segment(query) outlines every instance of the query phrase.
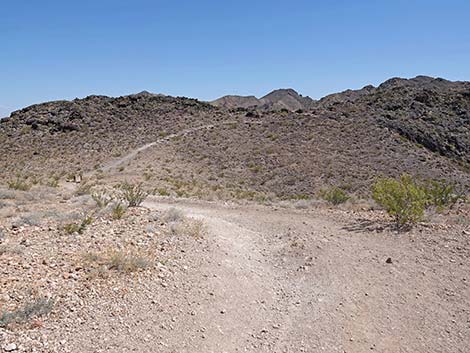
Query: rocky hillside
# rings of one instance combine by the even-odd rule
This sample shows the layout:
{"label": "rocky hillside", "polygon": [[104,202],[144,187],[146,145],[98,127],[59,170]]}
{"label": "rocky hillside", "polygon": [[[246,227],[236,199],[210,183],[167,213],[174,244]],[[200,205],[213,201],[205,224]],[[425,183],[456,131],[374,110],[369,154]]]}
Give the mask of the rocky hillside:
{"label": "rocky hillside", "polygon": [[34,105],[12,113],[10,117],[0,121],[0,139],[3,153],[0,157],[2,173],[11,173],[27,171],[34,173],[41,173],[45,171],[67,171],[71,172],[91,170],[111,158],[116,157],[132,149],[190,126],[216,121],[222,114],[210,105],[192,99],[167,97],[144,92],[139,94],[116,98],[101,96],[92,96],[71,101],[58,101]]}
{"label": "rocky hillside", "polygon": [[210,103],[215,106],[232,109],[235,108],[253,108],[263,110],[287,110],[292,111],[310,109],[314,104],[316,102],[309,97],[304,97],[292,89],[280,89],[271,92],[265,96],[259,99],[253,96],[238,96],[234,95],[224,96]]}
{"label": "rocky hillside", "polygon": [[353,115],[358,111],[362,111],[378,123],[395,131],[403,137],[412,141],[434,152],[465,162],[470,164],[470,82],[455,82],[423,76],[419,76],[409,80],[397,78],[388,80],[376,88],[369,86],[357,91],[348,91],[328,96],[319,101],[318,107],[332,111],[338,111],[346,115]]}
{"label": "rocky hillside", "polygon": [[260,100],[254,96],[227,95],[209,103],[217,107],[232,109],[237,108],[256,108],[260,106]]}
{"label": "rocky hillside", "polygon": [[418,77],[412,80],[392,79],[376,88],[371,86],[355,91],[348,91],[328,96],[316,102],[304,97],[308,109],[296,109],[299,96],[291,90],[275,91],[259,100],[260,104],[253,108],[228,109],[186,98],[176,98],[146,93],[116,98],[95,96],[69,101],[51,102],[32,106],[16,112],[0,122],[0,139],[2,151],[0,158],[0,177],[10,178],[17,173],[42,176],[54,174],[63,177],[80,171],[98,173],[101,178],[140,179],[156,188],[179,195],[208,196],[208,190],[222,197],[264,197],[301,198],[315,195],[320,189],[330,185],[339,185],[353,192],[366,192],[378,175],[397,175],[407,173],[427,178],[445,178],[469,187],[469,155],[470,83],[453,82],[425,77]]}

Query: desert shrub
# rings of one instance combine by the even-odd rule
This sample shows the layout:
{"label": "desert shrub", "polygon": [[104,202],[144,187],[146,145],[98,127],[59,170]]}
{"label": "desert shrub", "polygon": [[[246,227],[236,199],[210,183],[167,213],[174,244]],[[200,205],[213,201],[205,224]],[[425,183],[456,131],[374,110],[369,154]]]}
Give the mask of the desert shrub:
{"label": "desert shrub", "polygon": [[149,255],[136,250],[112,250],[102,253],[87,253],[84,258],[86,263],[90,264],[93,263],[97,265],[102,269],[128,273],[137,271],[141,269],[146,269],[152,265],[152,261]]}
{"label": "desert shrub", "polygon": [[168,223],[173,223],[181,221],[185,218],[183,211],[179,209],[173,208],[169,208],[165,213],[163,217],[163,220]]}
{"label": "desert shrub", "polygon": [[151,263],[150,259],[147,257],[135,252],[115,251],[108,255],[107,262],[109,269],[114,270],[121,272],[132,272],[150,267]]}
{"label": "desert shrub", "polygon": [[54,302],[52,299],[44,298],[38,298],[29,302],[13,311],[5,311],[1,312],[0,317],[0,327],[6,327],[11,324],[16,323],[23,323],[28,321],[34,317],[38,317],[47,315],[53,308]]}
{"label": "desert shrub", "polygon": [[71,223],[64,225],[64,229],[67,234],[71,234],[75,233],[82,234],[86,229],[88,225],[92,224],[93,220],[94,219],[90,216],[86,216],[78,223]]}
{"label": "desert shrub", "polygon": [[184,231],[185,235],[196,238],[203,238],[204,236],[207,232],[207,227],[205,223],[201,220],[194,219],[190,219],[184,223]]}
{"label": "desert shrub", "polygon": [[91,190],[91,189],[93,186],[93,184],[92,183],[82,182],[76,190],[74,194],[77,196],[81,196],[90,194]]}
{"label": "desert shrub", "polygon": [[5,190],[0,190],[0,199],[15,199],[16,196],[14,192],[13,191]]}
{"label": "desert shrub", "polygon": [[38,226],[41,224],[41,220],[43,216],[39,213],[28,213],[30,214],[22,215],[20,218],[13,222],[14,225],[18,227],[23,226]]}
{"label": "desert shrub", "polygon": [[432,180],[425,183],[424,185],[428,200],[428,205],[433,206],[437,208],[437,210],[441,211],[447,207],[452,207],[459,199],[463,199],[463,195],[461,193],[457,192],[455,184],[450,183],[443,180],[440,181],[436,180]]}
{"label": "desert shrub", "polygon": [[[64,229],[67,234],[80,233],[81,228],[80,229],[80,224],[74,223],[69,223],[64,226]],[[83,231],[83,230],[81,231],[82,233]]]}
{"label": "desert shrub", "polygon": [[157,193],[161,196],[170,196],[170,192],[166,189],[162,187],[160,188],[155,189],[154,194],[158,194]]}
{"label": "desert shrub", "polygon": [[26,179],[19,176],[16,177],[16,178],[7,182],[8,187],[11,189],[23,191],[28,191],[31,189],[32,185]]}
{"label": "desert shrub", "polygon": [[297,209],[307,209],[310,205],[311,203],[307,200],[304,199],[300,199],[295,202],[294,207]]}
{"label": "desert shrub", "polygon": [[143,173],[143,177],[145,181],[149,181],[153,176],[151,173],[145,172]]}
{"label": "desert shrub", "polygon": [[112,202],[113,198],[105,192],[101,191],[103,192],[93,192],[91,195],[92,198],[96,203],[99,208],[104,208],[106,207]]}
{"label": "desert shrub", "polygon": [[126,211],[126,207],[120,202],[119,202],[112,206],[111,213],[113,219],[116,220],[122,219]]}
{"label": "desert shrub", "polygon": [[[0,256],[3,255],[7,254],[10,255],[19,255],[23,253],[23,249],[21,246],[17,245],[5,244],[1,244],[0,247]],[[1,240],[1,236],[0,238]]]}
{"label": "desert shrub", "polygon": [[320,193],[320,197],[334,205],[338,205],[343,203],[350,199],[350,198],[344,190],[338,187],[331,187],[331,188],[324,190],[323,189]]}
{"label": "desert shrub", "polygon": [[46,182],[46,186],[51,187],[57,188],[59,186],[59,182],[60,178],[57,176],[55,176]]}
{"label": "desert shrub", "polygon": [[132,184],[125,182],[119,186],[119,191],[118,196],[121,200],[126,202],[129,207],[137,207],[141,205],[141,203],[147,198],[148,194],[143,188],[142,183],[136,184]]}
{"label": "desert shrub", "polygon": [[207,233],[208,229],[206,224],[201,220],[190,218],[185,217],[171,222],[170,221],[167,231],[170,235],[179,236],[198,238],[203,238]]}
{"label": "desert shrub", "polygon": [[292,195],[290,198],[294,200],[309,200],[310,198],[311,197],[307,194],[294,194],[296,195]]}
{"label": "desert shrub", "polygon": [[407,225],[414,223],[422,219],[428,200],[427,194],[425,189],[420,183],[416,182],[408,175],[402,175],[399,179],[389,178],[382,178],[376,181],[373,187],[373,199],[382,207],[386,210],[388,214],[394,217],[397,229],[400,229]]}

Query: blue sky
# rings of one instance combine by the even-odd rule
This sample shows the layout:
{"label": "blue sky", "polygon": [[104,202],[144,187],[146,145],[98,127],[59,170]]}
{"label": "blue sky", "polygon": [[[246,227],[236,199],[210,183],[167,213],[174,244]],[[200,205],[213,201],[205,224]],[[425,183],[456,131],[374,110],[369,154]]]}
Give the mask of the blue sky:
{"label": "blue sky", "polygon": [[453,80],[470,80],[470,1],[398,0],[303,1],[253,0],[224,1],[220,0],[155,1],[145,0],[43,1],[5,0],[0,3],[0,116],[22,107],[42,101],[83,97],[91,94],[122,95],[146,90],[158,93],[187,96],[210,100],[226,94],[263,95],[273,89],[291,87],[303,94],[316,98],[349,88],[359,88],[370,83],[375,85],[393,76],[412,77],[421,74],[442,77]]}

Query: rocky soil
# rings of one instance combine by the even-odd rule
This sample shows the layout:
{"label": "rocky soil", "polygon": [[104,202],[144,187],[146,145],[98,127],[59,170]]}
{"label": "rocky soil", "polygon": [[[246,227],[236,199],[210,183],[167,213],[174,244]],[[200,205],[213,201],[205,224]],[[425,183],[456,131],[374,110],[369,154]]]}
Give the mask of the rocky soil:
{"label": "rocky soil", "polygon": [[[35,210],[40,198],[32,191],[28,202],[22,193],[7,201],[6,209],[16,202],[25,203],[21,213],[2,218],[0,310],[14,312],[29,302],[43,298],[53,301],[51,312],[0,328],[0,346],[4,351],[41,352],[339,352],[465,352],[470,342],[470,287],[468,282],[470,245],[469,210],[464,205],[448,214],[432,214],[410,232],[398,234],[388,227],[388,218],[380,211],[362,211],[349,205],[335,209],[307,204],[278,203],[269,206],[226,204],[150,197],[141,208],[130,209],[122,220],[113,220],[107,210],[98,210],[89,196],[73,196],[68,188],[49,191],[47,204],[51,210],[55,204],[63,213],[80,211],[80,215],[95,211],[94,222],[81,234],[66,234],[62,228],[68,217],[45,218],[33,225],[17,221]],[[139,260],[134,267],[118,267],[119,260],[110,261],[108,256],[117,252],[131,254]],[[191,224],[205,225],[195,232]]]}

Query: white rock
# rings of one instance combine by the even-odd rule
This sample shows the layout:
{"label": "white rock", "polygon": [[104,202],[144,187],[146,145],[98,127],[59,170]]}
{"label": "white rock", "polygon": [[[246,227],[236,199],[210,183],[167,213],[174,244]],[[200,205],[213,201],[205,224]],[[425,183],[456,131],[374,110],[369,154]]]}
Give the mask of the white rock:
{"label": "white rock", "polygon": [[5,345],[3,348],[4,351],[7,352],[11,352],[17,350],[17,347],[15,343],[12,343]]}

